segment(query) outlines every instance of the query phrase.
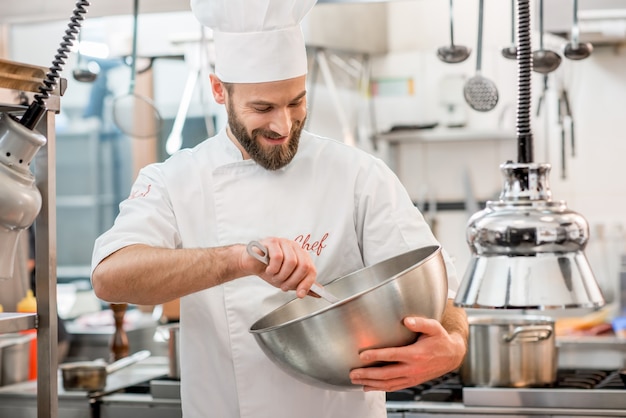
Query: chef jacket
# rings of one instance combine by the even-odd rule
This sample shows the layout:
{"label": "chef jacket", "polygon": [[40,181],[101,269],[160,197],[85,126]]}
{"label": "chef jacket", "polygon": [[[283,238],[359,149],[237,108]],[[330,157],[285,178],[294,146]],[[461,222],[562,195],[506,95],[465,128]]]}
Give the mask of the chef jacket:
{"label": "chef jacket", "polygon": [[[124,246],[139,244],[168,248],[217,247],[275,236],[291,238],[311,254],[317,270],[319,283],[324,283],[401,253],[423,246],[438,244],[424,219],[393,172],[380,160],[367,153],[334,140],[302,132],[299,149],[291,163],[277,171],[268,171],[252,160],[244,160],[240,152],[223,130],[194,148],[181,150],[164,162],[150,165],[141,170],[128,199],[120,204],[120,212],[112,228],[96,240],[91,268],[109,255]],[[181,298],[181,394],[184,417],[307,418],[378,418],[386,416],[385,392],[335,391],[315,387],[295,379],[273,364],[263,353],[248,328],[262,316],[293,298],[293,292],[283,292],[254,275],[234,280]],[[458,285],[454,267],[444,253],[448,269],[449,297],[453,298]]]}

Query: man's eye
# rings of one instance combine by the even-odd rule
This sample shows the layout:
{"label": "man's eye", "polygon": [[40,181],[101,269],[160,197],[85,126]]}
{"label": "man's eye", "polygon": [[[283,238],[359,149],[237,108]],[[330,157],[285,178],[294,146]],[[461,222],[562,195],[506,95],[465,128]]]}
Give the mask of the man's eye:
{"label": "man's eye", "polygon": [[257,112],[264,113],[269,112],[272,108],[268,106],[266,107],[256,107],[253,109]]}

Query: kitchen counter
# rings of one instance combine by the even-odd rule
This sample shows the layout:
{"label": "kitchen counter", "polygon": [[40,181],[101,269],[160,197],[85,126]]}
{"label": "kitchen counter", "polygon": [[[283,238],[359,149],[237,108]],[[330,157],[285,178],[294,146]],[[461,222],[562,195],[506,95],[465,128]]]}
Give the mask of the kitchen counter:
{"label": "kitchen counter", "polygon": [[533,408],[511,407],[491,407],[467,406],[461,403],[429,402],[421,402],[387,402],[388,418],[421,418],[440,417],[444,416],[448,418],[473,416],[476,417],[492,417],[502,418],[515,417],[519,418],[530,417],[540,417],[544,418],[551,417],[559,418],[574,417],[587,417],[591,418],[608,417],[625,417],[625,410],[595,409],[557,408]]}
{"label": "kitchen counter", "polygon": [[[85,391],[64,391],[62,383],[62,378],[59,371],[58,378],[59,386],[58,401],[59,409],[58,416],[64,418],[82,418],[99,415],[93,413],[93,409],[106,410],[102,405],[111,403],[110,397],[117,399],[117,393],[125,389],[153,379],[167,375],[168,369],[168,358],[161,356],[154,356],[120,370],[107,376],[107,384],[104,390],[98,393],[89,393]],[[8,386],[0,387],[0,418],[37,418],[37,381],[28,381]],[[148,394],[139,395],[135,394],[126,395],[135,400],[135,410],[138,401],[145,406],[164,404],[180,411],[180,402],[175,400],[155,400]],[[154,414],[154,409],[145,409],[152,412],[150,417],[158,418],[159,414]],[[142,416],[135,413],[127,416],[138,418]],[[107,415],[113,417],[119,418],[125,415]],[[175,417],[176,415],[167,414],[163,417]]]}
{"label": "kitchen counter", "polygon": [[[463,388],[462,398],[451,401],[411,400],[395,400],[387,402],[388,418],[424,418],[445,416],[449,418],[468,416],[483,417],[622,417],[626,416],[626,408],[622,408],[626,402],[626,392],[618,389],[603,390],[591,389],[560,389],[559,395],[548,389],[499,389]],[[177,381],[167,383],[168,361],[167,356],[154,356],[112,374],[107,379],[107,386],[102,393],[90,395],[86,392],[66,392],[59,374],[59,417],[70,418],[100,417],[105,418],[181,418],[180,393],[172,394],[172,390],[177,388]],[[568,357],[562,362],[566,363],[575,358],[586,362],[599,356],[604,358],[609,351],[617,356],[607,362],[622,364],[626,349],[626,341],[612,337],[559,337],[560,357],[564,352]],[[0,388],[0,418],[37,418],[36,403],[36,381],[31,381]],[[579,367],[590,368],[589,363],[577,363]],[[158,383],[164,383],[157,394],[155,388]],[[166,387],[170,392],[164,393]]]}
{"label": "kitchen counter", "polygon": [[[84,316],[72,321],[67,321],[65,325],[71,341],[67,361],[93,360],[99,358],[108,359],[110,352],[109,344],[115,330],[112,313],[109,309],[98,313]],[[124,329],[128,337],[130,353],[145,349],[150,350],[153,356],[167,356],[167,343],[163,341],[155,341],[155,335],[159,324],[150,314],[142,313],[137,310],[129,310],[125,316]]]}
{"label": "kitchen counter", "polygon": [[559,367],[566,368],[574,368],[583,365],[590,368],[613,369],[619,369],[626,366],[626,339],[617,337],[613,335],[607,336],[559,336],[556,340],[559,355]]}

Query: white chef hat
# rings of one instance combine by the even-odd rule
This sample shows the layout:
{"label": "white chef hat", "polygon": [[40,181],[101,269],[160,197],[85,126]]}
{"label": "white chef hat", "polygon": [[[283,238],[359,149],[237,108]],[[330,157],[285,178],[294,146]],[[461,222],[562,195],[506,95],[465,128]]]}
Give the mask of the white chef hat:
{"label": "white chef hat", "polygon": [[191,0],[191,8],[195,16],[202,24],[212,29],[215,49],[215,73],[223,82],[250,83],[276,81],[297,77],[307,73],[307,59],[304,38],[300,25],[303,18],[314,5],[317,0]]}

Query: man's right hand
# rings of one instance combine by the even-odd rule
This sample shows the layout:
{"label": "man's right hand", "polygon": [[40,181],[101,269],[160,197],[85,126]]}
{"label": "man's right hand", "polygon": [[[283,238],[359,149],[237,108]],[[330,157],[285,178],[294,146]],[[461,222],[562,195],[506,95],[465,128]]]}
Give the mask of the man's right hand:
{"label": "man's right hand", "polygon": [[242,270],[257,275],[270,284],[284,291],[296,290],[297,297],[302,298],[307,295],[316,278],[316,269],[308,252],[304,250],[295,242],[289,239],[272,237],[259,240],[266,247],[269,260],[267,265],[247,253],[246,246],[242,246],[241,263]]}

